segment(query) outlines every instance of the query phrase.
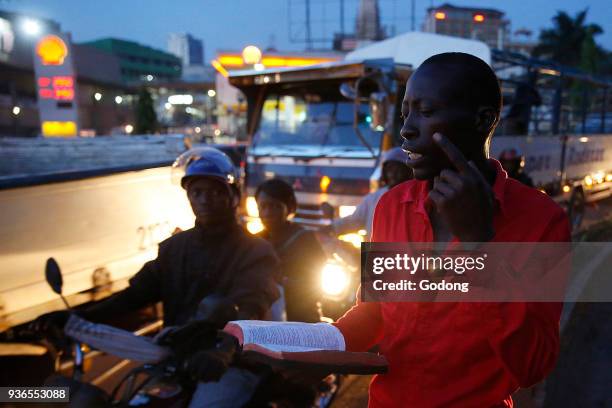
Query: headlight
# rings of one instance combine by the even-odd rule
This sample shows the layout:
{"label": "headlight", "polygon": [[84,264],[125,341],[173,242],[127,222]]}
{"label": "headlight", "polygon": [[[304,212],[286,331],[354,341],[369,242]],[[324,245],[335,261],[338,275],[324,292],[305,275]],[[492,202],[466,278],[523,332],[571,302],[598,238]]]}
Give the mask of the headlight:
{"label": "headlight", "polygon": [[[345,241],[351,243],[355,248],[359,249],[361,248],[361,244],[364,240],[365,231],[363,231],[364,233],[363,235],[359,233],[352,233],[340,235],[338,237],[339,240]],[[360,232],[362,231],[361,229]]]}
{"label": "headlight", "polygon": [[342,218],[346,217],[353,214],[355,212],[356,208],[356,206],[348,206],[344,205],[339,207],[339,217]]}
{"label": "headlight", "polygon": [[321,282],[323,291],[326,295],[337,296],[343,293],[347,289],[349,282],[349,277],[347,271],[342,266],[328,261],[324,266],[322,270]]}
{"label": "headlight", "polygon": [[264,228],[263,224],[259,218],[258,218],[247,221],[246,226],[247,230],[252,234],[256,234],[263,230]]}
{"label": "headlight", "polygon": [[248,196],[246,200],[246,207],[247,215],[250,217],[259,217],[258,207],[255,198],[252,196]]}

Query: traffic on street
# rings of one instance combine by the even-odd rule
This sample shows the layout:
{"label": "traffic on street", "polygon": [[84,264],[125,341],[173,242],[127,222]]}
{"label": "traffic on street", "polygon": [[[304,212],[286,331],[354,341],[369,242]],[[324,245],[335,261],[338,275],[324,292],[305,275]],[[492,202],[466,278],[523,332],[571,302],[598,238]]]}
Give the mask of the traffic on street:
{"label": "traffic on street", "polygon": [[462,0],[453,3],[383,0],[181,2],[173,5],[139,1],[125,3],[23,0],[0,5],[0,406],[144,407],[434,407],[612,407],[612,282],[609,267],[612,257],[612,18],[606,1],[530,2]]}

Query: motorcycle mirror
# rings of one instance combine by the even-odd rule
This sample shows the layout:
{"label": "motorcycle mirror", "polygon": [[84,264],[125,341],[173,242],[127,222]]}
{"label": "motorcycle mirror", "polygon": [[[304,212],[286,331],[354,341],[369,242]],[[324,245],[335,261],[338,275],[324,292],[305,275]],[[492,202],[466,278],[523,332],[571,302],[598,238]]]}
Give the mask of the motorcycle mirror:
{"label": "motorcycle mirror", "polygon": [[57,294],[61,295],[62,293],[63,280],[60,268],[56,260],[52,257],[47,260],[45,268],[45,274],[46,280],[49,285],[53,291]]}
{"label": "motorcycle mirror", "polygon": [[332,220],[334,217],[335,212],[333,206],[331,206],[328,202],[324,202],[320,205],[320,209],[323,215],[323,217]]}
{"label": "motorcycle mirror", "polygon": [[341,94],[341,95],[350,100],[354,100],[355,99],[357,94],[355,89],[348,83],[347,84],[346,82],[341,84],[339,90]]}
{"label": "motorcycle mirror", "polygon": [[387,94],[383,92],[375,92],[370,95],[369,106],[371,119],[370,123],[370,127],[374,130],[384,130],[386,124],[387,116]]}

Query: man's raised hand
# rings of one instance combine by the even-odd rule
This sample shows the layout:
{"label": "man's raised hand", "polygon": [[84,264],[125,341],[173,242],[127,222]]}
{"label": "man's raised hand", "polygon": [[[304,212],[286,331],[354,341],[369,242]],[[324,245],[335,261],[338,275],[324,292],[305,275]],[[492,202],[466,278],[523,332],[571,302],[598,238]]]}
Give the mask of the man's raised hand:
{"label": "man's raised hand", "polygon": [[454,236],[462,242],[486,242],[492,239],[495,234],[493,224],[494,202],[492,189],[483,175],[473,162],[468,162],[461,151],[441,133],[434,133],[433,139],[448,158],[456,170],[443,169],[434,180],[433,188],[429,193],[429,197],[434,203],[438,211]]}

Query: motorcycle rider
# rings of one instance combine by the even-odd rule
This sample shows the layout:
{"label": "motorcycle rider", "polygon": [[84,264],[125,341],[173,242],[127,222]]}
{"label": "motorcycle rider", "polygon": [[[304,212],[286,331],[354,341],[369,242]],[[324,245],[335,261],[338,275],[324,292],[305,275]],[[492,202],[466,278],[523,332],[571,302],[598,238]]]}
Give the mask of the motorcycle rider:
{"label": "motorcycle rider", "polygon": [[296,211],[297,203],[293,188],[285,182],[279,179],[272,179],[266,181],[257,188],[255,196],[262,222],[265,228],[258,236],[270,242],[274,247],[281,262],[281,270],[285,295],[286,313],[288,321],[319,322],[320,318],[317,306],[319,281],[319,274],[326,260],[326,256],[315,234],[292,222],[288,218]]}
{"label": "motorcycle rider", "polygon": [[[195,315],[203,298],[221,295],[237,306],[239,319],[264,319],[271,305],[279,296],[276,281],[278,277],[278,260],[271,245],[245,231],[237,222],[236,212],[239,202],[239,192],[235,168],[227,155],[214,148],[205,147],[190,150],[179,157],[174,165],[186,167],[181,182],[196,218],[194,228],[179,233],[160,243],[157,258],[146,263],[138,273],[130,279],[129,286],[108,299],[77,313],[89,321],[99,322],[158,301],[162,301],[165,327],[185,324]],[[226,371],[229,364],[228,353],[211,354],[207,351],[195,354],[187,365],[193,377],[200,379],[219,379],[217,373],[225,372],[218,382],[199,383],[190,405],[212,407],[239,406],[247,402],[259,382],[259,376],[246,369],[231,367]],[[40,316],[36,324],[41,331],[50,326],[63,326],[68,317],[66,311]]]}
{"label": "motorcycle rider", "polygon": [[407,155],[400,147],[394,147],[384,153],[382,160],[382,174],[381,178],[382,186],[377,191],[370,193],[364,197],[363,201],[359,204],[351,215],[335,220],[329,227],[325,228],[326,232],[336,235],[366,229],[366,240],[370,241],[372,222],[375,208],[378,201],[385,192],[399,184],[412,178],[412,173],[410,168],[406,165]]}
{"label": "motorcycle rider", "polygon": [[502,151],[499,157],[499,160],[503,168],[508,174],[509,177],[513,178],[529,187],[534,187],[533,180],[524,172],[525,160],[524,156],[515,148],[510,148]]}

